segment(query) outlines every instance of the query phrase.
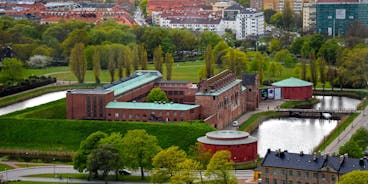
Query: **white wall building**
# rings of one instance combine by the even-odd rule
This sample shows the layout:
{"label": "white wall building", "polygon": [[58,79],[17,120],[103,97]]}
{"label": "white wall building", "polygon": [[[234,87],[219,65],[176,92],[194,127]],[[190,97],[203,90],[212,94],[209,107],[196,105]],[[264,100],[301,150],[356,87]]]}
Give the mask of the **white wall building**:
{"label": "white wall building", "polygon": [[222,17],[209,16],[201,18],[195,17],[196,18],[190,17],[166,17],[162,16],[159,12],[153,12],[152,17],[153,23],[158,25],[161,27],[165,27],[177,29],[183,29],[183,28],[195,31],[202,31],[206,30],[215,32],[220,35],[224,34],[226,29],[230,29],[234,33],[236,34],[236,40],[242,40],[251,35],[254,36],[259,36],[264,34],[264,17],[263,13],[251,8],[245,8],[237,4],[235,4],[227,8],[222,11]]}

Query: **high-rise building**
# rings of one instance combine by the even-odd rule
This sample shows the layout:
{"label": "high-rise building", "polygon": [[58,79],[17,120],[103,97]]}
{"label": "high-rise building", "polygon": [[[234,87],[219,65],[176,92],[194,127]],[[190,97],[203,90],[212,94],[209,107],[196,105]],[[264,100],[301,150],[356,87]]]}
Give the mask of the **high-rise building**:
{"label": "high-rise building", "polygon": [[303,5],[303,31],[305,32],[309,31],[313,31],[314,33],[316,26],[316,4],[315,0],[310,0],[309,2],[305,2]]}

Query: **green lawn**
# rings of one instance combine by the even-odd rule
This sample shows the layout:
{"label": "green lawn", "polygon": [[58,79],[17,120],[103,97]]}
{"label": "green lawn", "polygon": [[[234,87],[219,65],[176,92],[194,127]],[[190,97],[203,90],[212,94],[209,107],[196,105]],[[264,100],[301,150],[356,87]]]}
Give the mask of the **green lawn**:
{"label": "green lawn", "polygon": [[0,172],[3,171],[13,169],[13,167],[7,166],[9,165],[1,164],[0,162]]}
{"label": "green lawn", "polygon": [[7,182],[10,184],[59,184],[61,183],[53,182],[39,182],[25,181],[16,181],[12,182]]}
{"label": "green lawn", "polygon": [[319,103],[319,100],[315,98],[313,98],[309,100],[292,101],[287,101],[280,105],[280,108],[310,108],[315,104]]}
{"label": "green lawn", "polygon": [[47,74],[51,73],[60,72],[70,71],[70,68],[67,66],[61,66],[59,67],[51,67],[39,69],[26,69],[25,72],[25,76],[31,76],[33,75],[38,76]]}
{"label": "green lawn", "polygon": [[55,101],[37,106],[14,112],[3,116],[4,117],[12,117],[21,119],[26,118],[50,119],[66,119],[66,101],[65,99],[61,99],[56,101]]}

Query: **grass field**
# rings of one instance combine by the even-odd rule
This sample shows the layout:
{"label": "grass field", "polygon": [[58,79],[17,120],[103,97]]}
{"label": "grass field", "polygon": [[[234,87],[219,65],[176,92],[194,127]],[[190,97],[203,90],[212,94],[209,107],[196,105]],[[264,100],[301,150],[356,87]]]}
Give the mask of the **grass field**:
{"label": "grass field", "polygon": [[280,116],[280,113],[273,111],[268,111],[266,112],[261,112],[254,114],[239,127],[239,130],[248,132],[252,132],[255,128],[257,128],[260,123],[269,118],[276,117]]}
{"label": "grass field", "polygon": [[48,103],[18,111],[2,116],[3,117],[9,117],[21,119],[26,118],[47,119],[66,119],[66,101],[65,99],[61,99],[56,101]]}
{"label": "grass field", "polygon": [[0,163],[0,172],[3,171],[11,169],[12,169],[14,168],[7,165],[3,164]]}
{"label": "grass field", "polygon": [[295,101],[287,101],[280,105],[280,108],[310,108],[315,104],[319,103],[319,100],[315,98],[313,98],[309,100]]}
{"label": "grass field", "polygon": [[157,137],[162,148],[166,148],[173,145],[176,145],[187,151],[189,146],[194,144],[197,138],[214,129],[207,124],[198,122],[165,123],[131,122],[88,121],[78,120],[34,119],[0,118],[0,148],[13,149],[48,150],[46,151],[75,151],[79,148],[80,142],[86,138],[90,134],[99,130],[107,133],[116,132],[120,132],[124,135],[128,130],[137,129],[145,129],[148,133]]}

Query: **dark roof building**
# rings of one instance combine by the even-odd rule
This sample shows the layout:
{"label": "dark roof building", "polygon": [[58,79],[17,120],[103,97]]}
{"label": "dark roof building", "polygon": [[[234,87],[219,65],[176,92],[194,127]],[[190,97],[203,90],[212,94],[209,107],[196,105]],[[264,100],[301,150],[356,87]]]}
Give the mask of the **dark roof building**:
{"label": "dark roof building", "polygon": [[262,183],[310,183],[336,183],[341,175],[356,170],[368,170],[368,162],[367,158],[355,159],[357,158],[350,158],[347,156],[335,157],[328,155],[315,154],[293,153],[289,153],[286,151],[274,151],[268,150],[261,165],[262,179]]}

